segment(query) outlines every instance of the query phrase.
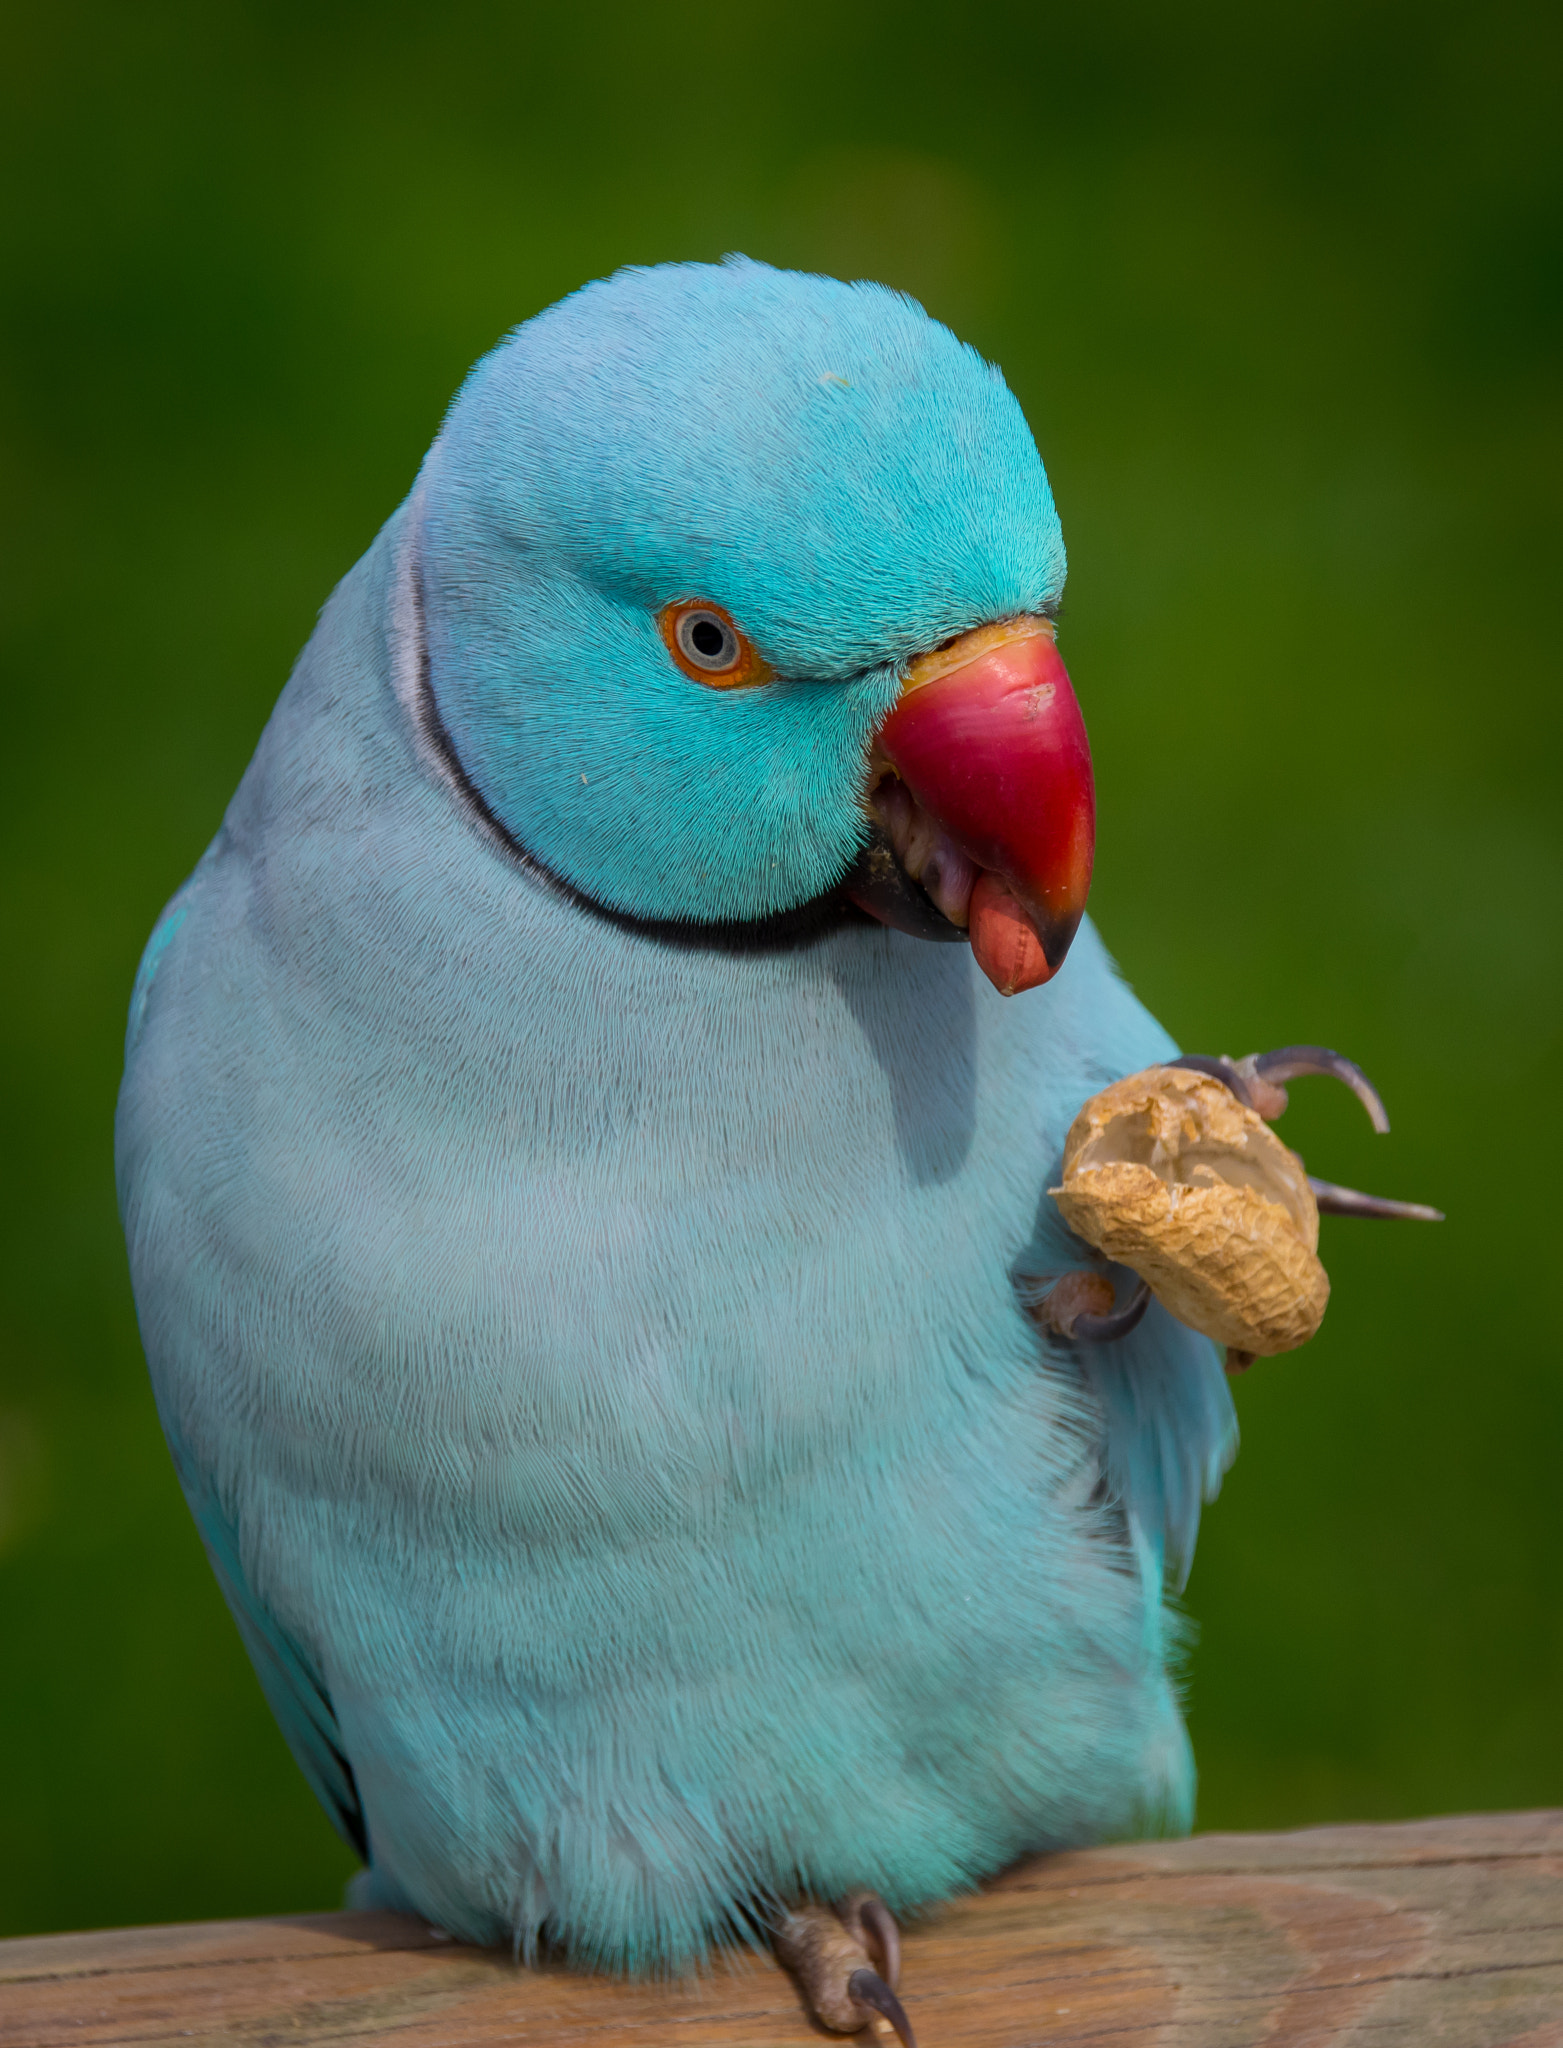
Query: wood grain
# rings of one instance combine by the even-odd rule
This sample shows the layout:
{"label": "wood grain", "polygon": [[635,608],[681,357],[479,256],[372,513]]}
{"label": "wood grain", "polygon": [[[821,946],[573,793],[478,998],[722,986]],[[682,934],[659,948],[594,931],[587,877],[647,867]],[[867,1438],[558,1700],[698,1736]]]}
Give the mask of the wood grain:
{"label": "wood grain", "polygon": [[[1091,2043],[1110,2048],[1315,2048],[1352,2042],[1382,2048],[1563,2048],[1563,1813],[1548,1812],[1265,1835],[1224,1835],[1039,1858],[908,1930],[901,1986],[924,2048],[1035,2048]],[[593,2043],[604,2048],[801,2048],[818,2042],[786,1977],[765,1957],[721,1959],[700,1980],[652,1986],[587,1979],[556,1968],[520,1970],[502,1956],[454,1945],[413,1918],[344,1914],[53,1936],[0,1943],[0,2040],[9,2048],[54,2048],[54,2044],[248,2044],[260,2048],[381,2040],[402,2044]]]}

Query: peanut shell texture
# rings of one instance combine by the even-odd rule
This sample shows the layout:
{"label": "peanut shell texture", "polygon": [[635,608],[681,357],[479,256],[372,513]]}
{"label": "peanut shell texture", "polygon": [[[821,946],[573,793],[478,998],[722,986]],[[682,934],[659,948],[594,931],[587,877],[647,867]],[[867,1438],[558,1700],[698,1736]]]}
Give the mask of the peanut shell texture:
{"label": "peanut shell texture", "polygon": [[1155,1066],[1114,1083],[1083,1105],[1066,1138],[1062,1185],[1050,1191],[1072,1231],[1107,1257],[1136,1271],[1172,1316],[1236,1351],[1265,1357],[1293,1349],[1317,1332],[1329,1298],[1329,1279],[1317,1256],[1318,1209],[1302,1162],[1260,1118],[1215,1077],[1179,1067]]}

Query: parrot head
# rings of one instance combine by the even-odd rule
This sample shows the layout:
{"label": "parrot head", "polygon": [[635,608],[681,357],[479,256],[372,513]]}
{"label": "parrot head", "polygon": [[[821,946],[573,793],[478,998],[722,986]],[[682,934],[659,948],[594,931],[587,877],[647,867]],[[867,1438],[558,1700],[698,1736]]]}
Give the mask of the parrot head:
{"label": "parrot head", "polygon": [[426,711],[464,785],[511,842],[604,911],[657,924],[758,927],[830,898],[927,938],[969,939],[980,965],[1005,993],[1043,981],[1059,966],[1085,907],[1094,838],[1094,790],[1084,725],[1053,635],[1066,558],[1047,478],[1022,412],[996,369],[896,292],[733,260],[625,271],[585,288],[525,324],[472,370],[431,450],[417,491],[418,570],[427,654]]}

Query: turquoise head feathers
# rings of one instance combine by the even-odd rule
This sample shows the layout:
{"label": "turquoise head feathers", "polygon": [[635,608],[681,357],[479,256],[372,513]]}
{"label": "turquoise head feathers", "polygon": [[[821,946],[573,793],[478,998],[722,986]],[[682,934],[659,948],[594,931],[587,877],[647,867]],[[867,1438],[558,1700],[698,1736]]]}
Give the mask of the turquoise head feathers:
{"label": "turquoise head feathers", "polygon": [[[1045,472],[1021,410],[999,372],[901,294],[737,261],[626,271],[582,290],[519,328],[471,372],[424,467],[420,489],[422,594],[432,699],[455,759],[494,819],[547,868],[605,907],[643,918],[705,922],[757,918],[801,905],[838,883],[865,837],[864,778],[868,740],[896,697],[898,668],[921,650],[988,621],[1054,609],[1064,580],[1064,547]],[[682,673],[657,629],[662,607],[696,597],[716,601],[744,631],[775,676],[764,688],[716,691]]]}

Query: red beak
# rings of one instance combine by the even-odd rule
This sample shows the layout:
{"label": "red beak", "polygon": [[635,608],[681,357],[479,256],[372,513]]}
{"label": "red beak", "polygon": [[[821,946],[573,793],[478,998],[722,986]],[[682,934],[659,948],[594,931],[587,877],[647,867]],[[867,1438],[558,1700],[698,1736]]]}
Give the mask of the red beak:
{"label": "red beak", "polygon": [[979,871],[971,891],[965,920],[976,961],[1002,993],[1010,994],[1047,980],[1061,965],[1085,909],[1094,852],[1094,780],[1085,724],[1048,620],[1030,615],[975,631],[911,664],[899,699],[877,735],[877,756],[892,769],[935,829]]}

